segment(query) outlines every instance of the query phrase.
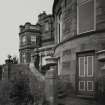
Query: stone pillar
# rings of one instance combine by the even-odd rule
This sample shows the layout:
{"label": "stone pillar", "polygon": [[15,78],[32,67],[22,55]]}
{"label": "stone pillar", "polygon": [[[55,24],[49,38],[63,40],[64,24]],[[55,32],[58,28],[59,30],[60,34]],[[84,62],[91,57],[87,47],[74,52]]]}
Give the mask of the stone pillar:
{"label": "stone pillar", "polygon": [[49,103],[49,105],[57,105],[56,91],[57,77],[57,59],[55,58],[48,58],[46,59],[47,61],[47,65],[45,66],[49,66],[49,70],[46,72],[45,79],[45,93],[46,99]]}

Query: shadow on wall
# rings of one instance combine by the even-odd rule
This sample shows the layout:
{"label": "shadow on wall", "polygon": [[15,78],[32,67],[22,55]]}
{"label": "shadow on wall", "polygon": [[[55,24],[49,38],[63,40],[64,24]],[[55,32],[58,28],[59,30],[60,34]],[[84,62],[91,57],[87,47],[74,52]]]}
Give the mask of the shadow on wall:
{"label": "shadow on wall", "polygon": [[69,81],[65,81],[64,79],[59,77],[57,83],[57,95],[58,99],[61,99],[67,97],[71,95],[73,95],[74,91],[74,90],[71,83]]}

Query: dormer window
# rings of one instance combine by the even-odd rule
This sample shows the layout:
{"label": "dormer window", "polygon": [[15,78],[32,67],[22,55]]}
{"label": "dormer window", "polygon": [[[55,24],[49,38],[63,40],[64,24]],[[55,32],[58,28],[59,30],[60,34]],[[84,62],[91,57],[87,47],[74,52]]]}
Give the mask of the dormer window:
{"label": "dormer window", "polygon": [[78,35],[79,34],[87,32],[94,31],[95,29],[95,23],[96,23],[95,19],[96,21],[95,17],[96,19],[95,12],[95,8],[96,4],[95,6],[95,0],[77,0],[78,2],[77,12],[78,10],[77,14],[78,12],[77,17],[77,23],[78,21],[77,30]]}

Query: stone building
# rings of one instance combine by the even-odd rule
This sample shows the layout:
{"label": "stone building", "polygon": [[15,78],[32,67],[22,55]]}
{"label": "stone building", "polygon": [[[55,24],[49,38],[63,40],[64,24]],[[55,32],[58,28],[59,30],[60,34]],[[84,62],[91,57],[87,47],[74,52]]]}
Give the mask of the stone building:
{"label": "stone building", "polygon": [[31,55],[35,48],[38,48],[40,45],[40,33],[41,35],[40,30],[40,25],[39,24],[33,25],[31,23],[27,22],[23,27],[21,24],[20,29],[19,38],[20,42],[20,46],[19,50],[20,54],[20,63],[29,63],[31,60]]}
{"label": "stone building", "polygon": [[103,0],[54,0],[53,8],[54,24],[54,28],[55,42],[56,44],[54,56],[58,59],[58,74],[60,78],[63,81],[65,81],[70,84],[69,90],[72,90],[68,94],[72,96],[85,97],[91,98],[95,97],[98,90],[97,89],[97,83],[100,78],[105,74],[104,72],[105,66],[104,68],[105,58],[105,12],[105,1]]}
{"label": "stone building", "polygon": [[48,15],[44,12],[42,13],[38,16],[38,22],[41,26],[41,45],[39,49],[38,48],[39,54],[39,58],[40,58],[39,62],[39,66],[40,68],[38,69],[42,70],[42,67],[44,71],[46,68],[45,69],[46,62],[46,58],[51,57],[53,55],[54,51],[54,46],[55,48],[54,42],[55,44],[54,37],[54,29],[53,25],[54,23],[53,16],[52,15]]}
{"label": "stone building", "polygon": [[[58,61],[56,70],[58,74],[56,80],[57,84],[56,89],[58,90],[53,90],[53,91],[60,100],[57,100],[57,104],[60,105],[84,105],[84,103],[89,103],[89,101],[83,100],[84,98],[89,99],[93,99],[97,98],[98,95],[102,94],[105,89],[105,65],[104,67],[105,61],[105,13],[104,15],[105,9],[105,1],[103,0],[54,0],[53,9],[53,15],[48,15],[44,12],[39,15],[38,18],[38,22],[35,26],[35,27],[39,27],[31,30],[28,26],[28,31],[23,31],[23,30],[27,25],[34,26],[26,22],[25,26],[21,26],[21,31],[19,35],[20,37],[20,53],[21,63],[28,63],[30,62],[32,57],[31,56],[35,57],[37,53],[39,60],[39,70],[46,70],[46,59],[51,57],[54,56],[57,60]],[[30,38],[31,34],[33,34],[37,37],[35,41],[36,43],[33,44],[33,47],[29,47],[28,44],[25,47],[23,43],[26,41],[24,37],[23,36],[27,35],[27,42],[28,40],[28,35]],[[30,56],[24,57],[24,52],[31,52]],[[72,97],[70,101],[69,97],[67,101],[65,98],[66,96]],[[51,83],[49,81],[50,87],[51,89],[52,80]],[[52,91],[49,88],[49,95]],[[96,105],[96,103],[92,103],[91,105]],[[87,104],[85,105],[89,105],[91,104]]]}
{"label": "stone building", "polygon": [[23,27],[21,24],[20,29],[19,37],[20,39],[20,46],[19,50],[20,54],[20,63],[30,63],[31,59],[35,56],[36,52],[38,53],[40,69],[46,64],[45,58],[48,56],[52,56],[54,44],[54,40],[53,27],[53,17],[52,15],[48,15],[44,12],[40,14],[39,13],[38,20],[38,21],[36,25],[32,25],[31,23],[26,23]]}

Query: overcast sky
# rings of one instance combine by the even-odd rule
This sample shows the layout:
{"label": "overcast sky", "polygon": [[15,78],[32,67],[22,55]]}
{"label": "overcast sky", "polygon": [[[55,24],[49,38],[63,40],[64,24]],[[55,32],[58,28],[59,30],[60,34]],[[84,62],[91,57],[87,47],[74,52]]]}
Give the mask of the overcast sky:
{"label": "overcast sky", "polygon": [[48,13],[52,13],[52,10],[53,0],[0,0],[0,64],[3,64],[6,57],[7,58],[8,53],[9,54],[13,55],[17,55],[20,53],[18,52],[19,46],[19,34],[18,36],[19,30],[19,25],[24,25],[26,21],[27,22],[32,22],[30,23],[34,24],[36,23],[38,14],[39,14],[44,11],[46,11]]}

